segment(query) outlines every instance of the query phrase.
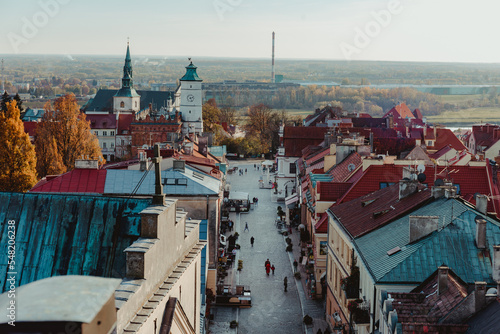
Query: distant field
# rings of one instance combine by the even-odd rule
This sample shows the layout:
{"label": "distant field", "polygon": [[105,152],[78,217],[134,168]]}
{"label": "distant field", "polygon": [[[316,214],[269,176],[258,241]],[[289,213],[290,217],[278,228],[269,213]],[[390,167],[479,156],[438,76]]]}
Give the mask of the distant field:
{"label": "distant field", "polygon": [[300,116],[302,119],[309,115],[314,113],[314,110],[310,110],[292,109],[285,109],[288,115],[289,115],[292,117]]}
{"label": "distant field", "polygon": [[463,126],[472,124],[477,123],[500,123],[500,108],[470,108],[457,111],[447,111],[435,116],[428,116],[427,118],[429,122],[433,123],[437,123],[449,126]]}
{"label": "distant field", "polygon": [[437,95],[437,98],[443,103],[452,103],[450,104],[456,103],[460,103],[465,102],[470,100],[475,101],[473,100],[478,100],[482,98],[482,95]]}

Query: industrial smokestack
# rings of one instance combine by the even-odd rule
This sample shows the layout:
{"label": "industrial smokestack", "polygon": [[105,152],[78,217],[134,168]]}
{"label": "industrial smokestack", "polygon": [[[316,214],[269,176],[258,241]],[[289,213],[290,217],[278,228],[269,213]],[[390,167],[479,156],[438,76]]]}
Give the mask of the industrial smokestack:
{"label": "industrial smokestack", "polygon": [[272,32],[272,75],[271,82],[274,83],[275,83],[275,65],[274,61],[275,39],[275,32]]}

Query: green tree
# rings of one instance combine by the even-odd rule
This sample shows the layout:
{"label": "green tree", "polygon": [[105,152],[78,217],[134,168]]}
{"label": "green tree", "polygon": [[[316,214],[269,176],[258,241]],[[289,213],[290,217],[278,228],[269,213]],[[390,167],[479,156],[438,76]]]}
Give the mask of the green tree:
{"label": "green tree", "polygon": [[[46,111],[38,127],[35,143],[38,162],[37,169],[41,178],[50,172],[64,170],[58,165],[61,160],[66,170],[72,170],[75,164],[75,160],[83,156],[87,156],[91,158],[98,159],[101,165],[105,162],[101,152],[97,138],[90,130],[90,125],[84,114],[80,112],[75,96],[71,94],[56,99],[53,106],[47,103],[45,107]],[[49,146],[55,141],[57,148],[55,151]]]}
{"label": "green tree", "polygon": [[5,191],[14,191],[23,192],[31,189],[37,180],[36,173],[36,162],[35,149],[31,143],[28,135],[24,130],[24,125],[20,118],[20,112],[17,106],[17,101],[13,100],[6,103],[7,110],[0,114],[0,190]]}

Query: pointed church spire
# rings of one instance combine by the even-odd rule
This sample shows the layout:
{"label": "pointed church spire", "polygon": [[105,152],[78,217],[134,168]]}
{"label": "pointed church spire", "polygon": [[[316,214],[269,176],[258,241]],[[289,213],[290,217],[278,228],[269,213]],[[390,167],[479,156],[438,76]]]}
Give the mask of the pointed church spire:
{"label": "pointed church spire", "polygon": [[129,41],[127,41],[127,48],[124,66],[123,69],[122,85],[120,90],[114,96],[130,97],[139,96],[133,87],[133,73],[131,59],[130,54]]}
{"label": "pointed church spire", "polygon": [[123,69],[122,88],[132,88],[133,86],[133,81],[132,76],[133,78],[133,73],[130,54],[129,45],[129,41],[127,41],[127,49],[126,53],[125,62]]}

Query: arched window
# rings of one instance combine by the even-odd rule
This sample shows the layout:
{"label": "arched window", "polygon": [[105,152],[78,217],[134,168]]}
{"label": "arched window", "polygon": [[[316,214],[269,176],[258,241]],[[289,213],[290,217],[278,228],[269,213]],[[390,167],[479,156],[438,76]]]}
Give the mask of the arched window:
{"label": "arched window", "polygon": [[124,108],[125,106],[124,102],[122,100],[120,103],[120,108]]}

